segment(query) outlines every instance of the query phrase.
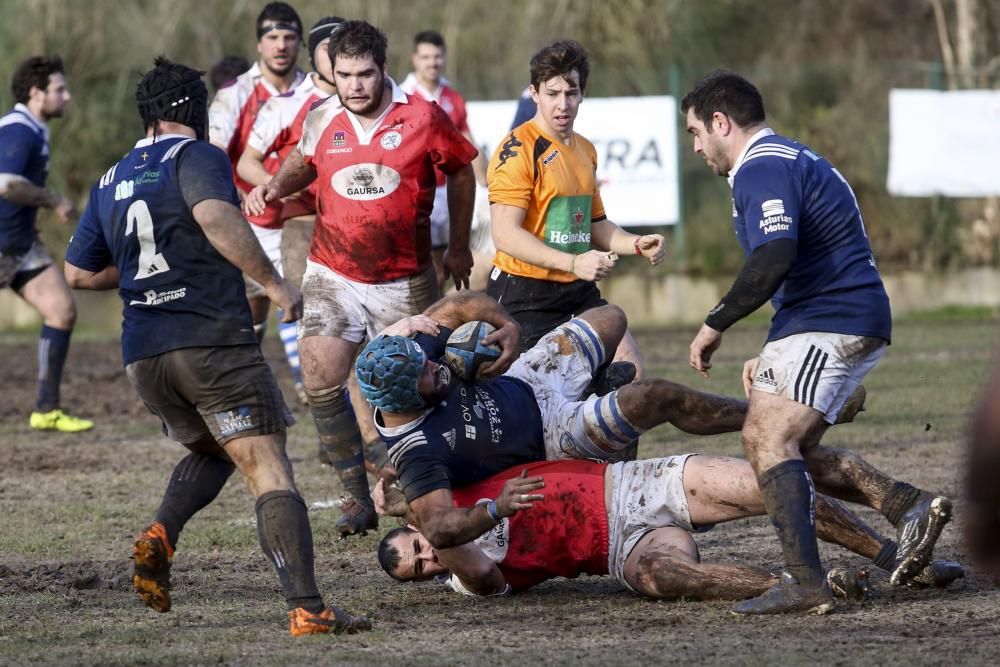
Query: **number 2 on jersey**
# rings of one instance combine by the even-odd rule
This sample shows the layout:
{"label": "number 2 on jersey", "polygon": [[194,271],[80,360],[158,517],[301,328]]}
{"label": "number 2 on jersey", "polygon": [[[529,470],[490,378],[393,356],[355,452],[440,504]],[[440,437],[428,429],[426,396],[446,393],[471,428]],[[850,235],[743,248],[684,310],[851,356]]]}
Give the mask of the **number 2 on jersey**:
{"label": "number 2 on jersey", "polygon": [[152,217],[145,201],[136,199],[129,207],[127,211],[127,224],[125,234],[129,235],[136,231],[140,252],[135,280],[140,280],[171,270],[163,255],[156,250]]}

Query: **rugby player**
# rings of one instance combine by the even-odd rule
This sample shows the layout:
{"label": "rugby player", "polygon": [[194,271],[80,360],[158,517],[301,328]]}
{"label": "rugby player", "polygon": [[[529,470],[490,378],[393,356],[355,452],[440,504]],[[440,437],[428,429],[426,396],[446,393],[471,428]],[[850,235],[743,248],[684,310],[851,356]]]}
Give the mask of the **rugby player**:
{"label": "rugby player", "polygon": [[996,483],[1000,475],[1000,354],[995,353],[991,375],[972,416],[966,479],[966,492],[969,502],[965,524],[965,541],[980,564],[996,582],[1000,582],[1000,486]]}
{"label": "rugby player", "polygon": [[[336,93],[327,46],[331,34],[345,19],[333,16],[317,20],[308,33],[309,56],[313,71],[295,88],[287,93],[269,98],[256,117],[245,148],[236,165],[237,174],[253,187],[265,183],[276,173],[281,163],[301,139],[303,122],[311,107]],[[312,230],[312,219],[286,227],[287,220],[301,216],[314,216],[315,210],[315,183],[308,188],[269,205],[262,215],[248,217],[262,245],[277,269],[299,287],[306,260],[305,256]],[[279,332],[294,378],[296,391],[305,403],[298,351],[296,325],[292,323],[280,323]],[[289,246],[293,251],[291,256],[282,255],[282,246]],[[286,264],[294,267],[289,274],[283,269]],[[289,230],[293,239],[283,239]]]}
{"label": "rugby player", "polygon": [[62,116],[71,97],[65,78],[62,60],[58,57],[35,56],[22,62],[16,68],[12,82],[12,91],[16,104],[12,110],[0,118],[0,289],[10,287],[40,314],[43,322],[38,345],[39,370],[36,405],[28,420],[32,429],[77,432],[93,428],[93,422],[69,414],[61,409],[60,388],[64,366],[76,317],[76,307],[71,293],[62,274],[39,238],[35,223],[39,207],[51,208],[63,223],[71,222],[76,216],[75,205],[69,198],[45,187],[49,168],[49,136],[48,121]]}
{"label": "rugby player", "polygon": [[[228,85],[219,89],[209,108],[209,141],[227,152],[231,162],[235,183],[241,198],[255,185],[240,177],[237,166],[247,146],[257,115],[269,98],[293,90],[305,80],[305,74],[296,64],[302,38],[302,22],[294,8],[283,2],[271,2],[264,7],[256,19],[258,61]],[[245,280],[257,339],[261,341],[266,330],[270,303],[262,286],[249,277]],[[280,255],[281,237],[266,228],[255,225],[253,229],[266,253],[272,257]]]}
{"label": "rugby player", "polygon": [[[303,284],[306,309],[299,328],[299,351],[306,394],[321,438],[327,444],[344,487],[351,496],[336,526],[342,536],[362,532],[378,526],[365,469],[361,433],[348,401],[346,382],[360,343],[403,316],[417,314],[436,301],[438,291],[430,255],[429,217],[434,195],[436,169],[448,174],[451,239],[443,262],[458,288],[467,283],[472,263],[468,242],[475,188],[471,162],[477,152],[437,105],[403,92],[385,73],[387,42],[383,32],[363,21],[346,21],[332,36],[329,45],[337,94],[310,111],[304,123],[302,139],[269,182],[252,190],[245,203],[248,213],[260,215],[267,205],[318,181],[317,220]],[[356,419],[371,422],[370,410],[365,408]]]}
{"label": "rugby player", "polygon": [[[743,599],[761,594],[779,580],[771,572],[747,565],[702,562],[692,533],[705,531],[720,522],[766,514],[753,470],[746,460],[724,457],[685,455],[612,464],[589,461],[549,461],[512,468],[481,482],[454,491],[455,503],[462,508],[494,502],[499,521],[473,543],[447,549],[435,549],[415,527],[400,527],[389,532],[381,542],[377,554],[382,568],[397,581],[409,581],[448,576],[450,587],[459,592],[486,596],[523,590],[551,578],[609,574],[629,589],[654,598]],[[820,495],[817,499],[817,527],[821,538],[873,559],[890,544],[837,502]],[[867,592],[868,572],[835,568],[826,574],[843,597],[863,597]],[[936,561],[919,574],[916,585],[944,587],[965,573],[956,562]],[[375,494],[380,511],[406,518],[409,509],[392,486],[384,490],[381,480]]]}
{"label": "rugby player", "polygon": [[[446,45],[443,37],[438,31],[424,30],[414,36],[414,48],[411,58],[413,69],[399,85],[401,89],[410,94],[418,94],[428,101],[437,103],[446,113],[455,126],[470,143],[474,143],[468,124],[465,99],[442,75],[446,65]],[[446,178],[442,172],[438,172],[434,203],[430,218],[432,254],[439,287],[443,290],[446,283],[442,262],[442,258],[449,240]],[[472,163],[478,184],[486,185],[486,168],[483,158],[480,154]],[[488,262],[491,258],[476,258],[477,265],[481,259]]]}
{"label": "rugby player", "polygon": [[[476,482],[515,465],[535,461],[571,458],[606,459],[652,427],[668,422],[689,433],[710,434],[740,430],[745,414],[745,401],[707,394],[659,378],[628,384],[605,395],[580,399],[595,373],[626,331],[626,318],[620,308],[610,305],[594,308],[552,331],[510,365],[518,350],[517,326],[499,304],[481,293],[459,293],[442,299],[420,316],[401,321],[367,345],[357,359],[356,370],[361,391],[376,408],[375,423],[389,447],[389,456],[404,495],[429,542],[439,549],[470,542],[496,524],[487,507],[455,509],[451,490]],[[491,376],[509,370],[491,380],[468,383],[457,381],[447,366],[439,363],[450,331],[468,320],[487,320],[499,329],[484,340],[499,344],[504,354],[484,371]]]}
{"label": "rugby player", "polygon": [[837,417],[843,403],[882,356],[891,338],[891,317],[888,299],[873,257],[856,197],[840,172],[812,149],[775,133],[766,123],[762,96],[748,80],[721,69],[704,77],[680,103],[695,148],[715,174],[727,178],[733,190],[733,227],[748,259],[730,290],[710,312],[690,347],[690,366],[707,377],[713,353],[721,344],[724,331],[770,299],[776,311],[762,352],[744,366],[743,379],[749,400],[749,412],[742,432],[745,451],[756,472],[764,501],[782,545],[786,566],[781,582],[759,597],[735,605],[735,612],[754,614],[829,610],[833,597],[824,580],[816,542],[813,507],[816,485],[835,497],[862,502],[878,510],[899,530],[899,547],[890,582],[904,584],[926,566],[923,544],[935,541],[951,513],[951,500],[888,477],[851,452],[819,446],[820,438]]}
{"label": "rugby player", "polygon": [[65,275],[71,286],[84,289],[119,289],[124,311],[122,346],[127,377],[140,397],[161,420],[165,433],[191,451],[175,468],[155,520],[135,538],[133,582],[142,601],[158,612],[170,610],[170,568],[179,535],[188,520],[217,496],[235,469],[239,469],[256,501],[256,520],[261,547],[276,569],[288,607],[292,635],[367,630],[367,621],[325,604],[314,579],[312,534],[304,501],[294,485],[292,468],[285,452],[285,427],[291,420],[254,335],[239,271],[252,275],[291,320],[302,312],[300,291],[282,279],[260,247],[241,213],[226,154],[207,142],[207,89],[198,72],[160,57],[138,84],[135,100],[147,133],[124,158],[110,168],[91,191],[90,200],[66,252]]}

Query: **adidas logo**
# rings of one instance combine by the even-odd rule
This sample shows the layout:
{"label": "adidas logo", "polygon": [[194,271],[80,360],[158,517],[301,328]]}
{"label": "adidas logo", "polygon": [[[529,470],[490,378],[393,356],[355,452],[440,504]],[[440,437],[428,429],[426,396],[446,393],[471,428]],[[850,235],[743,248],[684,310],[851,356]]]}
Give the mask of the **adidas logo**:
{"label": "adidas logo", "polygon": [[768,386],[776,387],[777,385],[772,368],[768,368],[757,375],[754,380],[754,384],[770,385]]}

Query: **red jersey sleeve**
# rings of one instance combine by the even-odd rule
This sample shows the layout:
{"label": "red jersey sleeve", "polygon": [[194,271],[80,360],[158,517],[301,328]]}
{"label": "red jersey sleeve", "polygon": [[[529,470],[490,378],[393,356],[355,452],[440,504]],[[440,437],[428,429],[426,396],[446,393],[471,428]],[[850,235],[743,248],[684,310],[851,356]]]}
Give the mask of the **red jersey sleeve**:
{"label": "red jersey sleeve", "polygon": [[470,164],[478,154],[478,150],[464,137],[441,108],[435,104],[429,104],[430,126],[427,149],[435,166],[446,174],[453,174],[466,165]]}

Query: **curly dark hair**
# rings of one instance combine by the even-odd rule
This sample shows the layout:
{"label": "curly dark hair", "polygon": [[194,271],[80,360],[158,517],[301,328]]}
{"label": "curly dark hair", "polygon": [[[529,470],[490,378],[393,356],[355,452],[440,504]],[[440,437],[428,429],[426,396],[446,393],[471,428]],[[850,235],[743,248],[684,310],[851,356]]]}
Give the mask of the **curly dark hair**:
{"label": "curly dark hair", "polygon": [[372,57],[380,70],[385,66],[388,42],[384,33],[376,27],[363,20],[345,21],[331,38],[328,46],[331,62],[335,62],[337,55],[354,58]]}
{"label": "curly dark hair", "polygon": [[201,77],[204,73],[181,64],[175,63],[161,55],[154,60],[154,68],[145,74],[137,86],[135,95],[139,114],[146,129],[150,128],[159,120],[181,123],[195,129],[199,139],[203,139],[207,130],[207,88]]}
{"label": "curly dark hair", "polygon": [[13,75],[11,89],[16,102],[24,104],[30,97],[30,91],[33,87],[45,91],[49,84],[49,78],[52,74],[64,73],[64,67],[62,59],[57,55],[50,56],[36,56],[28,58],[19,64]]}
{"label": "curly dark hair", "polygon": [[557,76],[568,77],[573,70],[578,71],[580,91],[585,91],[589,72],[590,57],[586,50],[577,42],[573,40],[563,40],[550,45],[542,49],[531,58],[530,65],[530,81],[537,91],[543,82],[547,81]]}
{"label": "curly dark hair", "polygon": [[762,96],[756,87],[746,79],[735,73],[721,68],[710,73],[697,82],[691,91],[682,98],[680,108],[684,115],[692,108],[695,115],[707,128],[711,128],[712,117],[715,112],[720,112],[726,115],[739,127],[749,127],[764,122],[766,116]]}

